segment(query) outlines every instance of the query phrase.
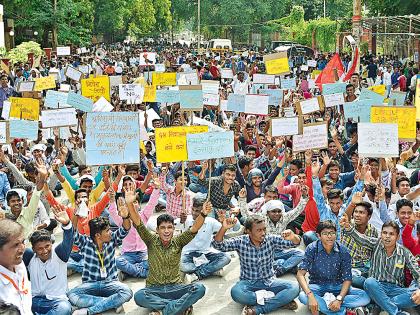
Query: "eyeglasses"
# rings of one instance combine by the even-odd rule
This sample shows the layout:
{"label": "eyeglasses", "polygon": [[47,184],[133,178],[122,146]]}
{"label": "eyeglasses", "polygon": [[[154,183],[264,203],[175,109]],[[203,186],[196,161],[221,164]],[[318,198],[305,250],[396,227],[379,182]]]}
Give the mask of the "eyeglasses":
{"label": "eyeglasses", "polygon": [[47,280],[52,280],[56,278],[56,275],[52,277],[49,277],[47,272],[46,269],[44,270],[47,278]]}
{"label": "eyeglasses", "polygon": [[336,236],[336,232],[322,232],[321,235],[324,236]]}

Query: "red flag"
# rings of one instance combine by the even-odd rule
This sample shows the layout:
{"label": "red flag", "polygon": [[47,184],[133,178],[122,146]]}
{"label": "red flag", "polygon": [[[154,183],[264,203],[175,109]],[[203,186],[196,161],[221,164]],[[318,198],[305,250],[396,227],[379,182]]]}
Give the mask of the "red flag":
{"label": "red flag", "polygon": [[336,77],[334,71],[335,68],[337,71],[338,77],[342,77],[341,76],[344,72],[344,67],[342,63],[338,53],[336,53],[328,63],[322,72],[320,73],[315,82],[318,87],[322,90],[322,84],[331,83],[335,83],[336,81]]}
{"label": "red flag", "polygon": [[359,52],[358,47],[356,47],[354,55],[353,54],[352,64],[351,68],[349,70],[343,80],[343,82],[350,80],[351,77],[353,73],[355,73],[358,61],[359,56]]}

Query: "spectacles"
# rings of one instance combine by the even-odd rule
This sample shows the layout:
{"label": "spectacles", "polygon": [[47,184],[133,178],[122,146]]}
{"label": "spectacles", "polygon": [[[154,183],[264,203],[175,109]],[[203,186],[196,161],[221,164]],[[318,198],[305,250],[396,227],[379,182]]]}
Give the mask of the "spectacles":
{"label": "spectacles", "polygon": [[324,236],[336,236],[336,232],[322,232],[321,235]]}
{"label": "spectacles", "polygon": [[47,278],[47,280],[52,280],[56,278],[56,275],[50,278],[48,275],[47,271],[45,270],[47,269],[44,270]]}

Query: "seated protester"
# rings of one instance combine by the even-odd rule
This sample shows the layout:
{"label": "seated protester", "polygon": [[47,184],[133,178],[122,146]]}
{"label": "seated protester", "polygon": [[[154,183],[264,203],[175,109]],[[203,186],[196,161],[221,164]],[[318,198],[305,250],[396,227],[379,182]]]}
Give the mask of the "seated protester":
{"label": "seated protester", "polygon": [[7,192],[11,189],[9,181],[6,173],[2,171],[0,171],[0,205],[3,206],[4,206]]}
{"label": "seated protester", "polygon": [[369,183],[365,185],[365,193],[362,199],[364,202],[368,202],[372,208],[372,214],[369,220],[369,224],[370,224],[380,233],[383,223],[384,223],[381,218],[381,207],[385,206],[387,212],[387,207],[384,200],[385,196],[385,189],[381,186],[377,187],[376,183]]}
{"label": "seated protester", "polygon": [[353,166],[350,160],[350,157],[353,152],[354,154],[354,146],[358,146],[356,145],[358,144],[352,145],[352,147],[348,149],[348,152],[345,152],[340,142],[337,130],[338,129],[334,128],[331,131],[332,140],[328,140],[328,151],[330,158],[339,161],[341,167],[341,171],[344,172],[350,172],[354,170]]}
{"label": "seated protester", "polygon": [[[318,240],[312,243],[306,248],[304,257],[297,274],[297,279],[302,289],[299,295],[299,299],[303,304],[308,305],[310,311],[315,315],[319,311],[324,314],[346,314],[346,310],[353,309],[358,309],[364,315],[363,307],[370,303],[370,297],[362,290],[352,287],[352,272],[351,267],[352,259],[347,248],[339,243],[336,239],[337,233],[336,223],[332,221],[328,220],[320,222],[317,228]],[[309,284],[304,276],[309,272]]]}
{"label": "seated protester", "polygon": [[33,223],[38,207],[39,200],[45,183],[48,176],[48,172],[42,160],[38,158],[36,165],[38,173],[36,179],[36,191],[32,192],[32,197],[27,207],[24,206],[24,201],[23,197],[27,191],[21,190],[19,194],[19,192],[11,190],[7,193],[6,198],[7,205],[9,209],[7,216],[8,218],[13,220],[22,225],[24,229],[24,233],[25,239],[33,230]]}
{"label": "seated protester", "polygon": [[32,315],[31,307],[32,303],[31,286],[25,266],[24,262],[22,260],[25,249],[25,242],[24,227],[20,224],[14,221],[7,219],[1,219],[0,224],[0,300],[16,306],[19,310],[21,315]]}
{"label": "seated protester", "polygon": [[226,215],[229,216],[229,214],[232,196],[237,196],[241,188],[240,187],[239,183],[235,180],[236,176],[236,171],[237,169],[235,165],[231,164],[226,165],[221,176],[214,177],[205,179],[205,174],[208,168],[208,161],[204,161],[202,164],[202,170],[199,176],[199,183],[204,186],[210,189],[210,201],[213,207],[213,211],[211,216],[217,218],[217,211],[220,210],[226,211]]}
{"label": "seated protester", "polygon": [[199,215],[190,229],[175,237],[173,235],[175,229],[173,217],[167,214],[160,215],[157,219],[157,235],[148,231],[134,207],[134,202],[136,199],[135,191],[129,187],[125,192],[125,200],[129,209],[131,218],[142,240],[144,241],[148,248],[149,273],[146,279],[146,287],[136,292],[134,298],[137,305],[153,310],[150,314],[158,315],[161,314],[187,314],[192,314],[192,305],[204,296],[205,292],[205,286],[199,283],[189,284],[182,284],[180,272],[180,261],[182,248],[192,241],[196,234],[202,226],[206,217],[211,211],[211,203],[205,203]]}
{"label": "seated protester", "polygon": [[[350,225],[347,217],[343,217],[342,224],[344,233],[352,236],[357,243],[372,250],[371,266],[369,270],[369,278],[365,279],[364,289],[369,295],[372,300],[383,310],[392,315],[401,315],[410,313],[401,311],[406,308],[411,308],[420,305],[420,269],[416,258],[412,255],[408,249],[397,243],[400,232],[399,226],[393,221],[386,222],[382,227],[381,236],[379,239],[370,237],[359,233]],[[405,268],[409,269],[412,275],[415,280],[409,288],[404,287],[405,273]]]}
{"label": "seated protester", "polygon": [[391,198],[389,208],[390,211],[396,211],[396,202],[403,198],[409,200],[414,201],[419,195],[420,190],[416,190],[412,191],[410,189],[410,181],[407,177],[403,176],[396,178],[394,169],[391,176]]}
{"label": "seated protester", "polygon": [[23,260],[28,270],[31,279],[32,301],[32,311],[36,314],[61,315],[70,315],[72,311],[71,305],[66,294],[68,289],[67,276],[67,263],[72,249],[74,229],[70,220],[63,207],[52,208],[56,220],[62,224],[63,232],[63,241],[53,248],[50,232],[43,230],[38,230],[32,233],[29,239],[33,249],[27,249],[24,254]]}
{"label": "seated protester", "polygon": [[[77,184],[77,179],[76,179],[72,176],[71,175],[66,165],[65,164],[65,159],[67,155],[68,154],[64,155],[65,151],[59,156],[62,157],[61,163],[62,161],[62,166],[60,166],[59,170],[62,175],[67,181],[73,190],[77,190],[81,187]],[[88,175],[93,176],[92,174],[92,170],[89,166],[83,165],[78,165],[78,172],[79,178],[85,175]],[[93,189],[96,189],[99,184],[103,185],[102,178],[102,170],[105,168],[102,166],[100,166],[97,171],[95,176],[94,177],[95,187],[94,185]],[[60,150],[60,151],[65,150],[63,146]]]}
{"label": "seated protester", "polygon": [[[290,163],[288,169],[288,175],[283,177],[286,177],[286,180],[284,182],[284,186],[288,186],[291,182],[291,178],[294,176],[298,176],[299,171],[302,167],[302,161],[301,161],[297,159],[293,159]],[[293,208],[292,199],[291,201],[291,196],[290,196],[286,194],[280,194],[280,199],[285,205],[286,206],[290,208]]]}
{"label": "seated protester", "polygon": [[140,179],[139,166],[137,165],[127,165],[126,168],[126,172],[127,176],[129,176],[135,181],[136,187],[136,188],[140,190],[138,195],[142,195],[140,200],[141,202],[145,202],[149,201],[150,196],[152,193],[154,189],[153,185],[150,184],[150,182],[153,177],[153,168],[154,166],[152,161],[151,160],[147,160],[147,167],[148,171],[146,176],[142,182]]}
{"label": "seated protester", "polygon": [[304,168],[300,169],[298,174],[296,178],[297,182],[292,182],[288,185],[284,187],[284,183],[288,174],[288,169],[285,169],[284,172],[285,177],[282,178],[279,182],[278,186],[277,186],[279,193],[283,194],[287,194],[291,196],[293,207],[294,208],[299,204],[302,192],[301,193],[302,186],[306,185],[307,181],[306,175],[306,171]]}
{"label": "seated protester", "polygon": [[264,187],[264,192],[263,196],[252,200],[247,206],[248,206],[248,210],[253,213],[257,213],[261,211],[261,207],[267,202],[271,200],[277,200],[279,196],[279,194],[277,188],[273,185],[268,185]]}
{"label": "seated protester", "polygon": [[[218,251],[210,246],[213,236],[222,226],[220,222],[215,219],[210,217],[206,217],[203,225],[199,230],[197,234],[190,243],[189,243],[182,249],[180,270],[185,273],[185,281],[187,284],[199,280],[206,278],[212,275],[223,276],[223,268],[230,263],[230,259],[229,255]],[[199,215],[206,201],[205,196],[195,195],[193,201],[192,214],[187,217],[182,230],[184,231],[190,228]],[[239,220],[233,230],[239,230],[240,228]]]}
{"label": "seated protester", "polygon": [[[278,235],[267,235],[265,219],[259,215],[250,215],[245,222],[245,233],[247,234],[228,239],[223,239],[227,230],[233,227],[236,223],[236,218],[225,218],[223,222],[222,227],[214,237],[212,245],[216,249],[227,252],[235,250],[239,254],[240,262],[240,281],[235,284],[231,290],[232,299],[236,302],[245,305],[242,314],[246,315],[265,314],[283,307],[293,310],[297,310],[297,305],[294,299],[298,296],[299,290],[297,284],[293,282],[275,279],[273,266],[274,262],[274,255],[277,250],[286,250],[290,248],[295,247],[300,244],[300,237],[296,235],[290,230],[283,231],[282,236]],[[261,294],[261,290],[269,291],[265,294]]]}
{"label": "seated protester", "polygon": [[328,179],[332,180],[334,184],[334,188],[338,189],[343,190],[348,187],[354,186],[354,181],[355,171],[350,172],[346,173],[340,173],[340,165],[337,161],[329,159],[328,155],[324,154],[323,159],[324,164],[322,166],[319,172],[319,178],[325,177]]}
{"label": "seated protester", "polygon": [[[288,224],[301,214],[305,208],[308,200],[308,194],[307,187],[303,186],[301,202],[292,210],[286,213],[283,204],[280,200],[273,200],[269,201],[262,206],[261,212],[265,217],[265,222],[268,234],[281,235],[286,229]],[[285,250],[278,250],[274,252],[274,268],[275,274],[278,278],[287,272],[293,271],[303,258],[303,251],[299,249],[289,249]],[[253,213],[248,211],[246,202],[245,201],[245,189],[242,189],[239,194],[239,205],[242,216],[245,220],[249,217],[253,215]]]}
{"label": "seated protester", "polygon": [[[404,246],[417,258],[419,257],[420,253],[420,244],[419,239],[420,223],[417,221],[420,220],[420,212],[414,212],[411,216],[408,222],[403,229],[401,238]],[[408,272],[406,272],[406,277],[405,282],[408,287],[410,284],[412,279],[412,275]],[[417,232],[417,237],[413,237],[412,233],[415,225]],[[418,260],[419,265],[420,264],[420,260]]]}
{"label": "seated protester", "polygon": [[[246,156],[239,156],[237,160],[237,169],[236,178],[238,178],[238,181],[242,188],[243,187],[245,186],[245,182],[244,178],[247,178],[250,170],[254,168],[254,159],[250,157]],[[243,180],[241,182],[240,178],[241,179]]]}
{"label": "seated protester", "polygon": [[[90,236],[82,235],[76,229],[74,237],[74,243],[79,249],[82,254],[84,262],[82,276],[82,283],[68,292],[68,296],[71,303],[78,308],[72,315],[79,315],[96,314],[104,312],[111,309],[115,309],[118,314],[122,307],[123,303],[128,302],[132,297],[132,292],[128,286],[118,281],[118,277],[115,256],[115,249],[121,245],[123,239],[127,236],[131,226],[130,216],[127,207],[123,204],[119,204],[119,214],[123,220],[122,226],[115,231],[111,232],[108,219],[103,217],[97,217],[89,221]],[[75,213],[72,220],[74,226],[78,226],[79,214]]]}
{"label": "seated protester", "polygon": [[[341,244],[347,247],[352,258],[352,285],[357,288],[363,289],[363,285],[368,275],[372,251],[368,248],[364,246],[360,246],[352,237],[346,234],[341,234]],[[360,191],[354,194],[352,199],[346,210],[346,217],[353,218],[354,226],[357,231],[370,237],[378,238],[378,233],[375,227],[374,227],[368,223],[372,215],[372,207],[370,203],[363,201],[363,195]]]}
{"label": "seated protester", "polygon": [[[119,278],[121,282],[128,276],[140,278],[146,278],[148,272],[147,247],[143,240],[139,236],[134,226],[132,226],[126,238],[125,236],[122,242],[121,255],[116,258],[116,264],[119,271]],[[148,203],[139,214],[143,223],[146,224],[152,215],[154,209],[158,203],[160,192],[160,187],[157,181],[154,182],[154,189]],[[110,205],[108,209],[111,218],[118,226],[122,226],[123,220],[118,214],[116,205],[115,194],[111,194],[110,199]],[[122,179],[123,183],[122,188],[136,187],[133,178],[126,176]],[[139,194],[135,204],[136,209],[140,210],[140,198]]]}

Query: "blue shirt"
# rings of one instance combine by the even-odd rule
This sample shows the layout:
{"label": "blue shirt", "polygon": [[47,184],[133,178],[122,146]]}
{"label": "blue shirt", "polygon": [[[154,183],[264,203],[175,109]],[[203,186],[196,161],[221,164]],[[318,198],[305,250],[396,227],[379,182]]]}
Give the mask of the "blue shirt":
{"label": "blue shirt", "polygon": [[[343,190],[347,187],[351,187],[353,185],[354,181],[355,172],[353,171],[346,173],[340,173],[339,176],[338,181],[334,184],[334,188],[338,189]],[[327,175],[326,173],[325,178],[330,179],[331,179],[328,173]]]}
{"label": "blue shirt", "polygon": [[0,108],[4,107],[3,106],[4,101],[8,99],[13,93],[13,89],[10,87],[5,87],[7,88],[0,87]]}
{"label": "blue shirt", "polygon": [[305,251],[305,255],[302,262],[299,266],[299,269],[309,272],[309,284],[328,285],[340,285],[345,281],[352,280],[351,264],[352,260],[351,256],[347,248],[336,241],[332,251],[328,254],[325,250],[320,240],[318,240],[308,245]]}
{"label": "blue shirt", "polygon": [[10,184],[9,182],[6,174],[2,172],[0,172],[0,202],[4,202],[7,192],[11,189]]}

